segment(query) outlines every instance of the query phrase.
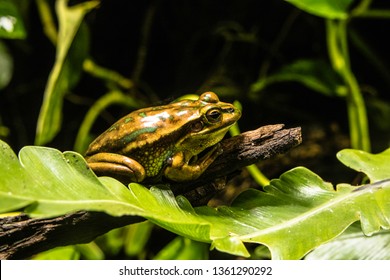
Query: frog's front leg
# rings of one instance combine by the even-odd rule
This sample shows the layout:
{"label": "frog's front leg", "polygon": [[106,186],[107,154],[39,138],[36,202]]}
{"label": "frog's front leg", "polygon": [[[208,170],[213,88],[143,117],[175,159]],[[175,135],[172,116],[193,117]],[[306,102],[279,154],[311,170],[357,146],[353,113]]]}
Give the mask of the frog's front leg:
{"label": "frog's front leg", "polygon": [[102,174],[108,174],[106,175],[114,174],[122,176],[129,178],[129,181],[138,182],[142,182],[145,178],[145,170],[143,166],[135,160],[131,158],[127,157],[123,155],[112,153],[98,153],[93,155],[86,158],[87,162],[89,166],[95,173]]}
{"label": "frog's front leg", "polygon": [[219,155],[223,152],[221,148],[219,142],[208,152],[201,158],[196,160],[192,163],[191,158],[186,158],[185,153],[181,151],[173,155],[170,159],[167,167],[165,168],[164,173],[165,177],[171,180],[179,182],[195,180],[202,174]]}

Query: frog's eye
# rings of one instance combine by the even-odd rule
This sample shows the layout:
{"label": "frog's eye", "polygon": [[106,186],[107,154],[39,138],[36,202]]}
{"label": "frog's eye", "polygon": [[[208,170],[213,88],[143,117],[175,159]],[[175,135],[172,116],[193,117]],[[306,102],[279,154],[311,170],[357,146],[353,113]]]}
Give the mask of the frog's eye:
{"label": "frog's eye", "polygon": [[206,116],[207,120],[211,123],[216,123],[221,121],[222,115],[221,111],[218,109],[210,109],[210,110],[206,112]]}

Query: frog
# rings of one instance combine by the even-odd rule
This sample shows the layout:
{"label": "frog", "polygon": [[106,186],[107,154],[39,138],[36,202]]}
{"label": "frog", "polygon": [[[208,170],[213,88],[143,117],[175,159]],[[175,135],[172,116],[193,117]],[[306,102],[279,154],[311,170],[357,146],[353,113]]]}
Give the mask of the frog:
{"label": "frog", "polygon": [[185,182],[197,179],[214,161],[223,152],[220,143],[229,129],[241,116],[241,112],[235,105],[221,101],[215,92],[204,92],[196,99],[184,99],[164,105],[145,108],[134,111],[120,119],[94,140],[89,146],[86,152],[86,160],[90,168],[98,175],[107,175],[126,183],[159,182],[166,180],[176,182]]}

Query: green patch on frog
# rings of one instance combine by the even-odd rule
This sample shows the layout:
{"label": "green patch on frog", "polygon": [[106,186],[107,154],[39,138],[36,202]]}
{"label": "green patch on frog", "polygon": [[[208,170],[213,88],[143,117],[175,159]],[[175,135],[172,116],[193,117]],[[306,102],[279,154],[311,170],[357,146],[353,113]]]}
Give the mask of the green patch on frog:
{"label": "green patch on frog", "polygon": [[127,135],[125,135],[122,139],[121,137],[122,142],[126,144],[130,143],[134,141],[141,135],[143,135],[147,133],[152,133],[156,131],[157,129],[157,127],[144,127],[146,128],[142,128]]}
{"label": "green patch on frog", "polygon": [[126,118],[125,118],[124,122],[127,123],[135,121],[134,120],[134,118],[130,117]]}
{"label": "green patch on frog", "polygon": [[111,126],[107,131],[113,131],[118,129],[119,125],[117,124],[115,124]]}

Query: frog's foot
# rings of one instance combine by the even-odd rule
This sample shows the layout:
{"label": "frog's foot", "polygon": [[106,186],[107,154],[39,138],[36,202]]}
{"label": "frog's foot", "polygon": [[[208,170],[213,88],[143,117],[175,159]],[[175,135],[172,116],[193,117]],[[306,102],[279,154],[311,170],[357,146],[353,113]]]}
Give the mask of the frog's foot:
{"label": "frog's foot", "polygon": [[104,175],[111,176],[117,178],[125,178],[129,181],[136,182],[142,182],[145,178],[145,170],[142,165],[133,159],[120,154],[108,153],[99,153],[86,158],[87,162],[89,166],[93,171],[99,175]]}
{"label": "frog's foot", "polygon": [[178,182],[189,181],[197,179],[211,164],[223,151],[219,143],[212,147],[209,151],[200,158],[196,156],[192,157],[188,163],[184,158],[184,153],[177,153],[169,160],[168,165],[165,169],[164,173],[167,178]]}

